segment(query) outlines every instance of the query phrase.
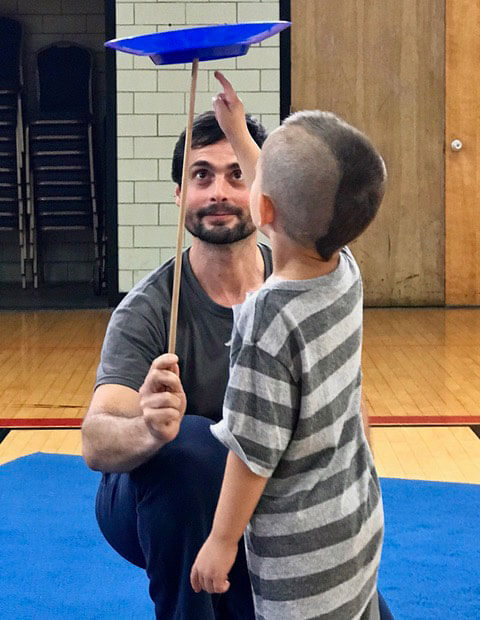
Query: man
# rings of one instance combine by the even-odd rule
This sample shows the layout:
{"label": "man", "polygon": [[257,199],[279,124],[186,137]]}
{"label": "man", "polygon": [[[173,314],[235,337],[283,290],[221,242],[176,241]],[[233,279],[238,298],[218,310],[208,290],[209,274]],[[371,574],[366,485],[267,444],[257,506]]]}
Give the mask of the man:
{"label": "man", "polygon": [[[249,214],[249,195],[233,151],[216,122],[213,112],[207,112],[194,119],[187,199],[186,227],[193,235],[192,247],[183,253],[177,336],[176,356],[162,355],[167,349],[173,268],[173,260],[166,263],[134,287],[114,312],[105,337],[94,395],[83,425],[83,449],[87,465],[104,473],[97,497],[96,516],[104,536],[123,557],[146,570],[158,620],[254,620],[250,585],[242,544],[230,575],[231,587],[225,595],[196,594],[189,584],[189,573],[198,550],[208,534],[218,498],[227,451],[209,432],[210,423],[221,418],[223,398],[228,376],[229,344],[233,319],[231,307],[244,301],[247,292],[258,288],[271,272],[270,249],[257,244],[255,230]],[[172,169],[177,205],[179,200],[185,131],[175,146]],[[266,136],[264,128],[247,115],[247,129],[260,147]]]}
{"label": "man", "polygon": [[[210,435],[209,424],[220,419],[228,372],[229,344],[233,319],[231,306],[242,302],[249,290],[257,289],[271,272],[270,251],[264,246],[258,246],[249,211],[249,194],[232,148],[223,135],[211,111],[196,118],[193,129],[187,200],[186,228],[193,234],[192,247],[183,254],[177,337],[180,381],[171,371],[171,356],[164,356],[149,369],[153,361],[167,350],[173,265],[170,261],[152,273],[130,292],[115,311],[108,327],[98,371],[96,389],[83,426],[84,457],[90,467],[105,472],[97,498],[97,516],[102,532],[115,549],[128,560],[146,569],[158,619],[252,619],[254,615],[245,560],[242,556],[232,572],[232,592],[227,596],[197,595],[189,585],[189,572],[197,551],[208,533],[222,479],[226,450]],[[184,132],[175,146],[172,170],[179,202],[184,139]],[[260,147],[266,137],[265,128],[248,116],[249,132]],[[172,413],[174,419],[168,431],[158,429],[156,415],[159,410]],[[185,405],[185,395],[187,409],[176,441],[167,442],[176,434]]]}

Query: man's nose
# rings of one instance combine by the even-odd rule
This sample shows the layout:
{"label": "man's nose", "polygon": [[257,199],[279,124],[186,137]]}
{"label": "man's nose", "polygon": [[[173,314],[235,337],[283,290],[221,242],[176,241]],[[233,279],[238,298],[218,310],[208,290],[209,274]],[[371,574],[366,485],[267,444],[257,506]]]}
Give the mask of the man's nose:
{"label": "man's nose", "polygon": [[228,184],[224,176],[217,175],[212,185],[211,202],[217,202],[228,201]]}

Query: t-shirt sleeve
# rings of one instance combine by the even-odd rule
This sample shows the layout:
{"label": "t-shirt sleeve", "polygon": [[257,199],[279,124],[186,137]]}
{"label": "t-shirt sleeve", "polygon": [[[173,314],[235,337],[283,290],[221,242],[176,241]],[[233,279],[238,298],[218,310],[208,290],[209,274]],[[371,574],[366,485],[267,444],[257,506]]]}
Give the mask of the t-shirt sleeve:
{"label": "t-shirt sleeve", "polygon": [[104,384],[120,384],[138,391],[141,386],[153,360],[159,355],[165,352],[166,344],[165,327],[161,312],[155,310],[153,301],[144,293],[136,293],[136,295],[124,299],[114,312],[108,325],[101,353],[101,357],[97,372],[95,388]]}
{"label": "t-shirt sleeve", "polygon": [[222,421],[211,427],[212,433],[224,444],[241,458],[254,473],[266,477],[271,476],[291,439],[298,415],[298,390],[288,369],[277,359],[253,343],[243,343],[233,363],[224,402]]}

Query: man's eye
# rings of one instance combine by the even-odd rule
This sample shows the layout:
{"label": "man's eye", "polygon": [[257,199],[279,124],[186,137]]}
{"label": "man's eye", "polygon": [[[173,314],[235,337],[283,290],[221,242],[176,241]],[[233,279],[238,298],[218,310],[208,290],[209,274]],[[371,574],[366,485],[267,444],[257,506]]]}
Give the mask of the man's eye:
{"label": "man's eye", "polygon": [[206,179],[208,175],[208,172],[205,170],[199,170],[195,172],[195,178],[201,180]]}
{"label": "man's eye", "polygon": [[233,177],[237,180],[241,180],[243,179],[243,175],[241,170],[240,169],[236,169],[233,173]]}

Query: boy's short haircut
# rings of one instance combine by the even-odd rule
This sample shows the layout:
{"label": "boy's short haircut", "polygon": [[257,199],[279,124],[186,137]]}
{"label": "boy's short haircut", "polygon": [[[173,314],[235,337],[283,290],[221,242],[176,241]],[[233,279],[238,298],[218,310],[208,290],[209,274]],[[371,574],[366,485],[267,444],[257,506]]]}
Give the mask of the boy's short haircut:
{"label": "boy's short haircut", "polygon": [[[195,117],[192,128],[192,141],[191,145],[192,149],[201,148],[225,140],[225,136],[216,119],[214,111],[207,111]],[[178,139],[174,148],[172,162],[171,175],[174,182],[180,186],[181,184],[186,130],[183,130]],[[258,146],[261,147],[267,136],[266,128],[252,115],[246,114],[246,119],[247,127],[252,137]]]}
{"label": "boy's short haircut", "polygon": [[322,260],[329,260],[334,252],[351,242],[364,231],[376,215],[384,194],[386,175],[385,165],[382,158],[364,134],[330,112],[314,111],[302,111],[289,116],[281,126],[270,135],[262,150],[262,192],[269,196],[277,209],[280,222],[286,234],[302,246],[315,247]]}

